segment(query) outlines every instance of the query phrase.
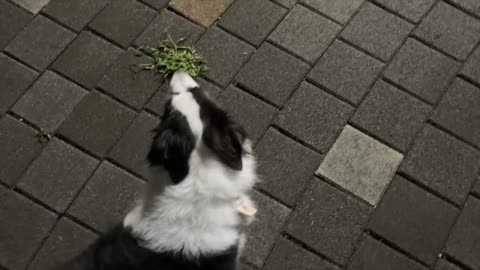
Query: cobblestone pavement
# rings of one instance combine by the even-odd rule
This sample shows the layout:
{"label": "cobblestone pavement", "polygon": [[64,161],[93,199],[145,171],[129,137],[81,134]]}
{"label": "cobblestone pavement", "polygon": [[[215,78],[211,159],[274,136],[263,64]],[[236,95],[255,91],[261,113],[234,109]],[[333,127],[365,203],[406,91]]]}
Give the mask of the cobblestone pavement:
{"label": "cobblestone pavement", "polygon": [[[199,82],[244,123],[255,142],[262,179],[254,194],[260,208],[257,220],[249,230],[249,241],[242,259],[243,269],[288,270],[338,269],[359,270],[480,270],[480,0],[299,0],[180,0],[0,0],[0,269],[47,269],[77,253],[124,215],[149,177],[144,162],[152,130],[158,123],[166,93],[161,78],[150,73],[136,71],[137,64],[148,62],[149,58],[136,50],[144,44],[152,45],[163,39],[165,28],[175,40],[183,36],[206,56],[211,70]],[[47,141],[47,132],[55,136]]]}

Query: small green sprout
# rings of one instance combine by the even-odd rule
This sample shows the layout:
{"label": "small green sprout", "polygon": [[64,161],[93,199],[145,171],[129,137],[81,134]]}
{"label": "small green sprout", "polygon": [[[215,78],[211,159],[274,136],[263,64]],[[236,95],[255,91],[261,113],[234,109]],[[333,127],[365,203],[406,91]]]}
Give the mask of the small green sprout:
{"label": "small green sprout", "polygon": [[39,131],[37,131],[36,136],[39,142],[41,143],[45,143],[51,140],[53,137],[51,133],[45,129],[41,127]]}

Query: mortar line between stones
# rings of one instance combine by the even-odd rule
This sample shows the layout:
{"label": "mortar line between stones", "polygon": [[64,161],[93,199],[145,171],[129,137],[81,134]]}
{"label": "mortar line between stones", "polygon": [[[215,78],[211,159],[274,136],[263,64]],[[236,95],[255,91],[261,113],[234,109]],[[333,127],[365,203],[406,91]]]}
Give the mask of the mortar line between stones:
{"label": "mortar line between stones", "polygon": [[442,253],[444,259],[453,264],[460,267],[463,270],[476,270],[466,265],[459,260],[458,260],[452,256],[446,253]]}
{"label": "mortar line between stones", "polygon": [[443,0],[445,3],[452,6],[466,14],[478,20],[480,20],[480,15],[478,15],[467,9],[456,3],[455,3],[451,0]]}
{"label": "mortar line between stones", "polygon": [[32,12],[15,2],[16,1],[10,0],[5,0],[7,1],[14,6],[21,9],[25,12],[34,17],[38,14],[36,14],[32,13]]}
{"label": "mortar line between stones", "polygon": [[478,88],[480,89],[480,83],[475,81],[464,74],[459,73],[457,76],[459,78]]}
{"label": "mortar line between stones", "polygon": [[415,20],[410,19],[396,11],[379,2],[378,2],[375,0],[366,0],[369,2],[374,5],[375,5],[392,14],[408,22],[413,25],[416,25],[421,21],[417,22],[413,21]]}
{"label": "mortar line between stones", "polygon": [[76,37],[82,30],[81,30],[78,32],[74,29],[69,26],[58,20],[52,16],[44,12],[42,7],[42,10],[37,14],[40,15],[41,15],[57,24],[62,27],[73,33],[75,36],[74,40]]}
{"label": "mortar line between stones", "polygon": [[[16,61],[27,67],[40,74],[42,74],[44,71],[37,69],[39,68],[34,67],[30,64],[21,59],[14,55],[4,49],[3,51],[2,49],[2,53],[10,58],[11,58]],[[46,70],[45,68],[44,70]]]}
{"label": "mortar line between stones", "polygon": [[121,169],[125,171],[135,177],[142,181],[142,182],[147,183],[148,181],[148,180],[144,178],[144,177],[130,169],[125,166],[124,166],[112,158],[107,154],[103,161],[104,161],[108,162]]}
{"label": "mortar line between stones", "polygon": [[254,185],[254,190],[268,198],[272,200],[278,204],[290,210],[292,209],[292,206],[287,205],[286,203],[277,198],[269,192],[262,188],[256,185],[255,187]]}
{"label": "mortar line between stones", "polygon": [[409,36],[412,39],[420,43],[434,51],[435,51],[448,58],[456,62],[461,63],[467,60],[466,59],[462,59],[455,56],[445,51],[439,47],[435,46],[434,44],[423,39],[419,36],[412,32]]}
{"label": "mortar line between stones", "polygon": [[93,233],[94,233],[97,235],[101,235],[104,233],[87,224],[81,220],[73,216],[67,212],[66,211],[63,215],[63,217],[64,217],[81,226]]}
{"label": "mortar line between stones", "polygon": [[354,108],[356,108],[357,105],[353,102],[343,97],[331,90],[329,88],[322,84],[313,80],[313,79],[310,78],[308,76],[305,80],[305,82],[306,82],[313,85],[318,88],[319,88],[324,92],[325,92],[331,96],[349,105]]}
{"label": "mortar line between stones", "polygon": [[345,38],[340,35],[337,40],[338,40],[357,50],[370,57],[380,62],[384,65],[388,64],[388,62],[392,59],[386,60],[385,60],[379,57],[364,49],[352,42]]}
{"label": "mortar line between stones", "polygon": [[416,94],[396,82],[393,81],[387,77],[384,76],[382,73],[379,79],[384,81],[389,84],[400,90],[407,95],[415,99],[420,101],[425,104],[428,105],[433,108],[435,104]]}
{"label": "mortar line between stones", "polygon": [[[344,23],[340,22],[326,14],[325,14],[320,11],[313,8],[307,4],[302,1],[298,1],[296,5],[296,6],[300,6],[318,15],[319,15],[325,19],[329,20],[329,21],[333,22],[338,25],[342,28],[348,24],[353,16],[351,16],[351,18]],[[364,3],[360,4],[363,5]]]}
{"label": "mortar line between stones", "polygon": [[272,102],[256,93],[240,82],[236,81],[232,84],[232,85],[237,88],[243,90],[242,92],[246,93],[246,94],[254,97],[264,103],[276,109],[277,111],[281,109],[281,107]]}
{"label": "mortar line between stones", "polygon": [[323,153],[319,150],[315,148],[311,145],[303,141],[297,137],[286,130],[279,126],[275,123],[272,123],[269,127],[275,130],[283,135],[287,137],[310,150],[320,155],[325,155],[325,153]]}
{"label": "mortar line between stones", "polygon": [[477,151],[475,152],[480,152],[480,148],[472,143],[467,141],[458,135],[457,135],[448,129],[444,127],[440,124],[435,122],[431,119],[429,119],[428,118],[427,123],[438,129],[457,140],[462,142],[475,150]]}
{"label": "mortar line between stones", "polygon": [[401,154],[404,155],[404,151],[399,148],[386,140],[385,140],[366,129],[364,128],[352,121],[351,122],[352,118],[346,123],[349,125],[358,130],[377,141],[387,147],[392,149]]}

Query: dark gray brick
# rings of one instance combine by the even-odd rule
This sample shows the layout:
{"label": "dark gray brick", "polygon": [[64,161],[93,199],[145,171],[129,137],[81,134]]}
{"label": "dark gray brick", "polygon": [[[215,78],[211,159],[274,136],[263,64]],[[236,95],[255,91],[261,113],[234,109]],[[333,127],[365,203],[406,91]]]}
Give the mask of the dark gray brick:
{"label": "dark gray brick", "polygon": [[56,219],[55,215],[12,191],[4,188],[0,186],[0,220],[3,220],[0,224],[0,237],[1,241],[0,248],[0,264],[12,270],[16,270],[25,269],[32,256],[40,245],[54,223]]}
{"label": "dark gray brick", "polygon": [[275,108],[252,96],[233,86],[229,86],[218,98],[219,103],[242,125],[243,125],[250,137],[254,143],[258,142],[268,127],[277,112]]}
{"label": "dark gray brick", "polygon": [[88,89],[92,88],[102,77],[107,68],[109,67],[120,54],[121,50],[117,47],[100,38],[89,32],[82,32],[66,50],[57,59],[52,65],[53,69],[59,72],[87,88]]}
{"label": "dark gray brick", "polygon": [[432,116],[433,121],[439,124],[465,140],[479,147],[480,148],[480,95],[480,89],[460,79],[457,79],[444,96],[435,110]]}
{"label": "dark gray brick", "polygon": [[480,21],[443,2],[439,2],[437,6],[431,11],[413,33],[430,44],[460,59],[465,59],[480,40]]}
{"label": "dark gray brick", "polygon": [[338,0],[334,1],[324,0],[301,0],[301,2],[327,16],[341,23],[346,23],[350,18],[355,11],[360,7],[364,0]]}
{"label": "dark gray brick", "polygon": [[404,172],[423,184],[429,187],[459,205],[463,203],[467,196],[476,178],[480,165],[479,161],[480,155],[472,148],[460,141],[433,127],[428,125],[424,129],[415,141],[413,146],[400,166],[400,170]]}
{"label": "dark gray brick", "polygon": [[381,8],[370,3],[366,3],[355,16],[341,34],[342,37],[384,60],[389,60],[392,55],[395,51],[402,43],[413,27],[413,25],[402,19],[386,11]]}
{"label": "dark gray brick", "polygon": [[18,187],[22,190],[36,198],[59,212],[63,212],[76,195],[80,190],[96,168],[97,164],[96,160],[78,150],[64,142],[54,138],[44,149],[40,155],[36,158],[28,169],[19,180]]}
{"label": "dark gray brick", "polygon": [[0,1],[0,49],[3,49],[16,34],[20,31],[31,21],[32,17],[31,15],[19,8],[11,4],[7,1]]}
{"label": "dark gray brick", "polygon": [[478,16],[480,16],[480,2],[479,2],[476,0],[449,0],[452,2],[458,5],[463,8],[464,8],[477,15]]}
{"label": "dark gray brick", "polygon": [[314,178],[312,185],[307,188],[307,192],[296,208],[291,218],[287,227],[288,233],[340,265],[345,265],[353,252],[358,239],[360,239],[364,226],[368,221],[371,212],[371,208],[365,204],[355,199],[349,195],[318,179]]}
{"label": "dark gray brick", "polygon": [[473,193],[480,197],[480,176],[479,176],[475,186],[474,187],[472,191],[473,191]]}
{"label": "dark gray brick", "polygon": [[326,270],[338,270],[341,269],[295,244],[287,239],[281,238],[276,244],[265,265],[264,270],[289,270],[293,269],[298,270],[313,270],[317,269]]}
{"label": "dark gray brick", "polygon": [[242,70],[237,77],[238,82],[250,90],[280,106],[283,105],[296,88],[310,67],[294,57],[275,47],[265,42],[254,56],[249,61]]}
{"label": "dark gray brick", "polygon": [[144,55],[138,55],[139,52],[131,48],[117,59],[108,70],[102,79],[98,84],[98,87],[128,104],[137,109],[142,108],[160,86],[163,81],[163,76],[152,71],[143,70],[139,65],[142,64],[150,63],[154,60]]}
{"label": "dark gray brick", "polygon": [[364,236],[362,241],[357,248],[357,249],[353,256],[350,264],[347,270],[407,270],[427,270],[427,268],[403,255],[369,236]]}
{"label": "dark gray brick", "polygon": [[408,149],[417,132],[421,129],[431,109],[428,105],[414,98],[395,87],[381,80],[379,80],[370,91],[355,113],[351,121],[356,125],[368,131],[384,141],[405,153]]}
{"label": "dark gray brick", "polygon": [[135,204],[135,200],[139,199],[144,182],[108,162],[103,162],[95,172],[67,212],[73,216],[100,231],[106,231],[114,225],[123,221],[123,217],[128,213]]}
{"label": "dark gray brick", "polygon": [[119,44],[124,48],[128,47],[147,26],[152,20],[156,14],[154,10],[146,6],[135,0],[117,0],[111,2],[89,25],[91,28],[109,39],[114,41]]}
{"label": "dark gray brick", "polygon": [[170,1],[171,0],[139,0],[142,2],[157,10],[160,10],[166,7]]}
{"label": "dark gray brick", "polygon": [[291,8],[295,6],[296,5],[298,0],[272,0],[275,2],[287,8]]}
{"label": "dark gray brick", "polygon": [[471,196],[467,201],[451,233],[446,245],[446,253],[450,255],[472,269],[480,269],[480,257],[478,252],[480,249],[480,234],[479,230],[480,226],[480,200]]}
{"label": "dark gray brick", "polygon": [[128,127],[135,116],[134,112],[113,100],[97,92],[91,92],[78,104],[69,116],[58,129],[59,133],[73,141],[94,154],[102,157],[113,145]]}
{"label": "dark gray brick", "polygon": [[34,81],[38,74],[37,72],[12,59],[8,57],[3,54],[0,54],[0,85],[2,85],[2,91],[0,91],[0,116],[8,110],[17,100],[24,92],[30,84]]}
{"label": "dark gray brick", "polygon": [[358,104],[383,67],[381,62],[363,53],[340,41],[335,41],[321,58],[309,74],[309,78],[353,103]]}
{"label": "dark gray brick", "polygon": [[84,0],[80,1],[76,0],[51,0],[48,5],[41,11],[78,32],[84,28],[108,3],[108,0]]}
{"label": "dark gray brick", "polygon": [[466,63],[463,68],[461,72],[463,75],[480,84],[480,65],[477,63],[480,63],[480,45],[471,56]]}
{"label": "dark gray brick", "polygon": [[50,71],[46,71],[19,100],[12,109],[16,114],[27,119],[36,125],[47,130],[54,131],[65,119],[72,111],[76,105],[88,92],[80,87],[56,74]]}
{"label": "dark gray brick", "polygon": [[148,163],[145,161],[152,142],[153,134],[152,130],[158,126],[160,120],[153,116],[144,112],[140,112],[132,124],[117,143],[114,148],[110,151],[109,156],[111,158],[123,166],[137,173],[146,179],[152,180],[150,170],[148,170]]}
{"label": "dark gray brick", "polygon": [[285,9],[267,0],[244,0],[242,1],[235,1],[222,16],[219,25],[253,44],[259,46],[268,35],[274,28],[286,13]]}
{"label": "dark gray brick", "polygon": [[400,248],[428,265],[432,265],[436,261],[438,253],[440,252],[445,241],[458,213],[456,208],[397,175],[393,179],[373,215],[369,225],[372,230],[383,238],[393,243]]}
{"label": "dark gray brick", "polygon": [[265,196],[257,192],[252,193],[254,202],[259,206],[258,212],[255,217],[255,221],[248,227],[246,232],[247,238],[247,242],[242,255],[246,260],[258,267],[261,267],[269,255],[282,228],[288,217],[290,210]]}
{"label": "dark gray brick", "polygon": [[436,103],[451,80],[459,68],[459,64],[455,61],[428,47],[413,39],[409,39],[406,43],[400,50],[384,73],[384,76],[395,83],[401,85],[409,91],[431,103]]}
{"label": "dark gray brick", "polygon": [[74,33],[66,29],[45,17],[39,15],[22,31],[14,38],[6,48],[6,51],[30,65],[39,70],[45,69],[67,46],[75,37]]}
{"label": "dark gray brick", "polygon": [[324,154],[345,125],[353,110],[350,106],[308,83],[303,83],[280,112],[276,120],[278,125],[303,141],[315,147]]}
{"label": "dark gray brick", "polygon": [[269,37],[270,40],[284,48],[292,52],[311,63],[315,62],[327,48],[336,35],[340,28],[339,25],[299,5],[297,5],[285,18]]}
{"label": "dark gray brick", "polygon": [[215,27],[209,29],[205,35],[201,38],[196,47],[204,56],[207,62],[209,69],[205,76],[221,85],[222,87],[226,87],[243,65],[252,53],[254,48]]}
{"label": "dark gray brick", "polygon": [[417,0],[413,1],[409,0],[398,0],[394,1],[388,0],[376,0],[374,1],[405,17],[417,23],[422,17],[430,8],[435,2],[435,0]]}
{"label": "dark gray brick", "polygon": [[435,269],[436,270],[462,270],[461,268],[451,263],[444,259],[440,259],[437,263]]}
{"label": "dark gray brick", "polygon": [[37,255],[28,269],[31,270],[46,270],[53,269],[72,259],[79,254],[85,249],[98,237],[93,233],[66,218],[62,218],[58,223]]}
{"label": "dark gray brick", "polygon": [[0,164],[2,164],[2,168],[0,171],[0,180],[7,184],[12,185],[14,184],[31,162],[41,150],[41,145],[38,141],[35,130],[7,115],[5,115],[0,121],[0,149],[3,149],[0,153]]}
{"label": "dark gray brick", "polygon": [[298,197],[304,189],[305,185],[311,178],[316,168],[320,162],[321,156],[290,139],[273,129],[269,129],[257,146],[255,151],[257,155],[258,165],[258,174],[261,175],[262,180],[258,185],[265,190],[283,202],[290,206],[295,205]]}

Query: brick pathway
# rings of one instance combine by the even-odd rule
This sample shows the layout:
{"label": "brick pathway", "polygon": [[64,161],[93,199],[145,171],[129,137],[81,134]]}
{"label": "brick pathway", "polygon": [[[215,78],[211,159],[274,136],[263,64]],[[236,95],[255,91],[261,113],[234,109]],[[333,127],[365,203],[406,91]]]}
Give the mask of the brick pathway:
{"label": "brick pathway", "polygon": [[[133,70],[137,64],[148,61],[148,56],[138,56],[138,47],[160,41],[166,28],[175,40],[186,36],[206,57],[211,69],[199,83],[242,120],[255,141],[262,181],[254,195],[260,207],[257,222],[250,228],[248,245],[242,259],[244,269],[287,270],[334,269],[363,270],[480,269],[480,2],[476,0],[300,0],[205,0],[205,6],[191,11],[196,1],[159,0],[0,0],[0,234],[0,269],[46,269],[76,253],[124,215],[149,177],[144,162],[152,128],[158,124],[165,93],[160,76]],[[55,134],[51,140],[41,143],[37,134],[41,128]]]}

